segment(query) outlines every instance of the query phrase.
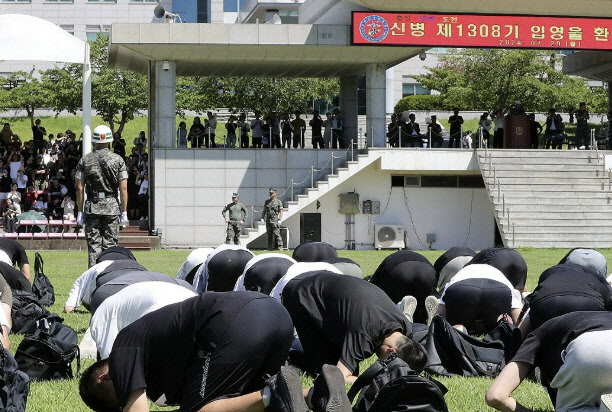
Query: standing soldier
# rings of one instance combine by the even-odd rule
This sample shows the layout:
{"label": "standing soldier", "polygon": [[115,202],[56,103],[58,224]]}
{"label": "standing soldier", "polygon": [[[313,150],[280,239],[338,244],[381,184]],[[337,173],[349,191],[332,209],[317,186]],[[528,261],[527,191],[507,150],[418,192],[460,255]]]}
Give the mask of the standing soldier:
{"label": "standing soldier", "polygon": [[280,233],[280,223],[282,219],[283,209],[283,205],[281,201],[276,198],[277,192],[275,188],[269,188],[270,198],[265,202],[262,214],[262,220],[265,220],[268,239],[268,250],[283,250],[283,242]]}
{"label": "standing soldier", "polygon": [[[76,169],[76,192],[78,208],[77,223],[85,226],[85,232],[88,245],[89,267],[94,266],[97,255],[104,250],[118,244],[119,226],[127,224],[127,171],[125,163],[120,156],[109,151],[109,146],[113,139],[111,129],[101,124],[93,130],[92,142],[95,144],[94,151],[84,156],[79,162]],[[117,196],[118,188],[120,192],[121,205]],[[85,192],[88,200],[84,202]]]}
{"label": "standing soldier", "polygon": [[[237,193],[233,193],[232,198],[232,202],[225,206],[222,212],[223,217],[227,223],[226,239],[225,243],[229,244],[232,237],[235,245],[239,245],[239,238],[241,231],[241,226],[249,216],[247,210],[243,204],[238,202],[239,197]],[[226,214],[229,210],[229,215],[226,219]]]}

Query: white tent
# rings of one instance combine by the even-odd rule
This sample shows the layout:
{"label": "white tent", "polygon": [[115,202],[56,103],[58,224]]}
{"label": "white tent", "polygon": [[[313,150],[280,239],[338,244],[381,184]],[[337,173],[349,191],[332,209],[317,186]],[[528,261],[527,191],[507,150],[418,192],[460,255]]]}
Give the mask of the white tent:
{"label": "white tent", "polygon": [[91,150],[91,70],[89,59],[89,46],[87,42],[78,39],[56,25],[46,20],[33,16],[17,14],[0,15],[0,61],[40,61],[83,64],[83,155]]}

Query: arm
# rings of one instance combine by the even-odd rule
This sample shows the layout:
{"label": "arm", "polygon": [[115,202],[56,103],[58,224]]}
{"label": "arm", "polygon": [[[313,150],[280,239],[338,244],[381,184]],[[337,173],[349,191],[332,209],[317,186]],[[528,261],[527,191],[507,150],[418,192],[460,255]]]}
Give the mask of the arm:
{"label": "arm", "polygon": [[340,361],[339,360],[336,366],[340,369],[344,377],[346,383],[353,383],[357,380],[357,376],[354,376],[348,368]]}
{"label": "arm", "polygon": [[279,215],[279,220],[282,220],[283,213],[284,209],[282,205],[282,203],[280,208]]}
{"label": "arm", "polygon": [[78,209],[79,212],[83,212],[84,196],[84,186],[83,181],[77,178],[76,181],[75,185],[76,189],[76,201]]}
{"label": "arm", "polygon": [[[127,179],[123,179],[119,181],[119,186],[121,201],[122,212],[127,212],[128,197],[127,184]],[[78,195],[78,188],[77,190],[77,197]]]}
{"label": "arm", "polygon": [[243,208],[244,216],[242,220],[244,224],[244,221],[246,221],[249,215],[248,216],[248,212],[246,208],[246,207],[243,206]]}
{"label": "arm", "polygon": [[145,391],[143,388],[132,391],[129,396],[126,404],[124,408],[123,407],[123,412],[149,412],[148,402]]}
{"label": "arm", "polygon": [[512,393],[527,376],[531,369],[529,364],[521,362],[510,362],[502,371],[488,390],[485,396],[486,403],[491,407],[503,412],[527,412],[531,410],[524,407],[518,403],[515,399],[510,396]]}
{"label": "arm", "polygon": [[27,263],[21,263],[20,265],[20,269],[21,271],[28,280],[30,282],[31,282],[31,278],[30,265]]}

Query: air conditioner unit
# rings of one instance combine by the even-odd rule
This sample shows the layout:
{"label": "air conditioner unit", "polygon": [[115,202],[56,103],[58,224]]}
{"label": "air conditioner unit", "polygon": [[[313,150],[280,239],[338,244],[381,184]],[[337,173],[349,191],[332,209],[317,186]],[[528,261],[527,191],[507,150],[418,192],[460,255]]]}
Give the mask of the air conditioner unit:
{"label": "air conditioner unit", "polygon": [[393,249],[402,249],[407,247],[404,238],[404,225],[381,224],[374,226],[375,237],[374,244],[376,249],[390,248]]}

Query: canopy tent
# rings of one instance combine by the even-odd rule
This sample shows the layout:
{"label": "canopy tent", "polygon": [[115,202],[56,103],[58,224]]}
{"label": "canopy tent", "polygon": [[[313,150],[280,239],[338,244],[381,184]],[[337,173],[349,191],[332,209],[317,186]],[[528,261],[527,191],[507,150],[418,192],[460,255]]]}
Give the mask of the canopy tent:
{"label": "canopy tent", "polygon": [[2,39],[2,47],[0,47],[0,61],[40,61],[70,63],[83,64],[83,155],[91,151],[91,70],[89,59],[89,44],[75,37],[51,22],[34,16],[17,14],[0,15],[0,39]]}

